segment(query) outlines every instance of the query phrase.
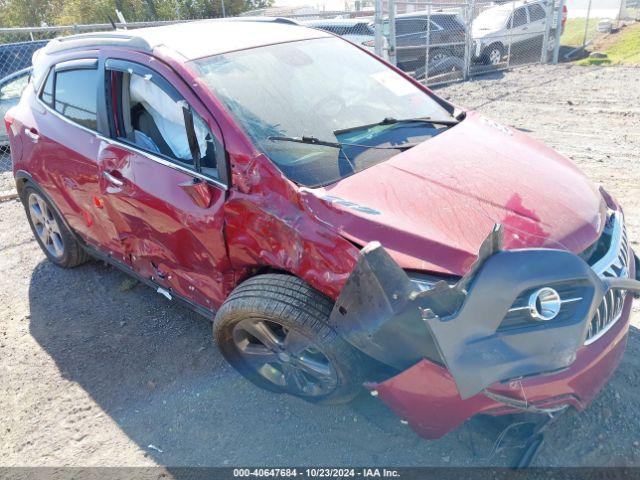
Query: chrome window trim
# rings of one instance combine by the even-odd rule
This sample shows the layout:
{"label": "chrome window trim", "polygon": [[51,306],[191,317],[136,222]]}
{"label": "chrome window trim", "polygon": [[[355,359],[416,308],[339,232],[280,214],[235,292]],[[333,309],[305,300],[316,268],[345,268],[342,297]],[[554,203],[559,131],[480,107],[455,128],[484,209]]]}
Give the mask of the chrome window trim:
{"label": "chrome window trim", "polygon": [[[91,134],[98,135],[100,134],[96,131],[77,123],[61,114],[42,101],[40,97],[40,91],[37,96],[37,102],[43,107],[50,113],[73,126],[79,128],[84,131]],[[41,87],[41,89],[44,88],[44,82]]]}
{"label": "chrome window trim", "polygon": [[43,82],[36,96],[37,102],[47,111],[63,121],[86,132],[107,143],[131,150],[136,153],[141,155],[155,162],[160,164],[190,175],[194,177],[212,184],[223,189],[224,191],[228,191],[228,186],[221,181],[191,169],[182,166],[120,141],[108,137],[96,131],[79,124],[61,114],[43,102],[40,96],[46,82]]}
{"label": "chrome window trim", "polygon": [[126,149],[143,156],[155,162],[173,169],[190,175],[201,180],[211,183],[225,191],[228,191],[228,186],[219,180],[202,173],[198,172],[187,167],[184,167],[169,160],[163,158],[124,142],[111,138],[105,136],[96,132],[96,137],[105,142],[111,145],[114,145]]}

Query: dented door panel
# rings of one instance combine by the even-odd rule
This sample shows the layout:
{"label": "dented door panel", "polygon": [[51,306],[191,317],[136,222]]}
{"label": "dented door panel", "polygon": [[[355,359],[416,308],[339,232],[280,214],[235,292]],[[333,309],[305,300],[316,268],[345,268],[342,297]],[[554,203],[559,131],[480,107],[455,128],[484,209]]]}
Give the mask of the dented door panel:
{"label": "dented door panel", "polygon": [[229,269],[224,240],[222,210],[225,199],[225,191],[220,187],[202,181],[203,186],[197,188],[207,190],[208,206],[193,199],[193,193],[182,188],[186,183],[200,182],[193,175],[162,164],[142,154],[122,146],[105,143],[99,162],[101,172],[107,172],[116,177],[122,185],[115,185],[101,175],[101,188],[106,208],[117,232],[123,253],[129,259],[131,266],[137,273],[164,288],[173,291],[199,305],[211,309],[226,296],[223,272]]}

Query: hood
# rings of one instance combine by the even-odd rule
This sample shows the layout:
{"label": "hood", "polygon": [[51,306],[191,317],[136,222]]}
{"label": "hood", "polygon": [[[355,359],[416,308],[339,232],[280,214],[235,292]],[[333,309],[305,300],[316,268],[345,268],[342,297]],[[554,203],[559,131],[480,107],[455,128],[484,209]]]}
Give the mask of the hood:
{"label": "hood", "polygon": [[483,12],[473,21],[472,30],[472,36],[474,39],[478,39],[496,34],[504,30],[506,26],[507,19],[512,10],[510,6],[507,10],[501,6],[496,8],[487,10]]}
{"label": "hood", "polygon": [[496,223],[504,225],[504,249],[540,247],[560,249],[580,253],[597,240],[604,226],[606,207],[599,190],[566,158],[517,130],[504,126],[470,111],[465,120],[435,137],[382,163],[326,187],[308,190],[306,197],[314,214],[346,238],[360,245],[378,240],[402,268],[458,275],[465,274],[475,260],[481,244]]}

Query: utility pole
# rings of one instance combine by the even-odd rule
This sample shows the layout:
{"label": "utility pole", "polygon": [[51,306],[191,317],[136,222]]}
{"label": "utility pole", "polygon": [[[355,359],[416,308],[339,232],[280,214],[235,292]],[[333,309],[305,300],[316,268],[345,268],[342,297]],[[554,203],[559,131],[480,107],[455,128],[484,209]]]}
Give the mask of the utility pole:
{"label": "utility pole", "polygon": [[225,9],[225,5],[224,0],[221,0],[221,13],[223,18],[227,17],[226,16]]}

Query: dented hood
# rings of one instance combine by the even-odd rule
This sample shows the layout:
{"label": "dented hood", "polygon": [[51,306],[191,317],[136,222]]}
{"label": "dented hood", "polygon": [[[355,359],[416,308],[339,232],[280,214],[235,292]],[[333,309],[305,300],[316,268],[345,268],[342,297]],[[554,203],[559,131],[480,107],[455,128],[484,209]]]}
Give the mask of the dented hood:
{"label": "dented hood", "polygon": [[535,247],[555,248],[580,253],[596,241],[604,226],[606,208],[600,192],[568,159],[517,130],[496,123],[472,111],[464,121],[433,138],[382,163],[326,187],[312,190],[315,214],[347,238],[361,245],[378,240],[402,268],[464,275],[476,259],[479,246],[495,223],[504,225],[504,248],[509,249]]}

